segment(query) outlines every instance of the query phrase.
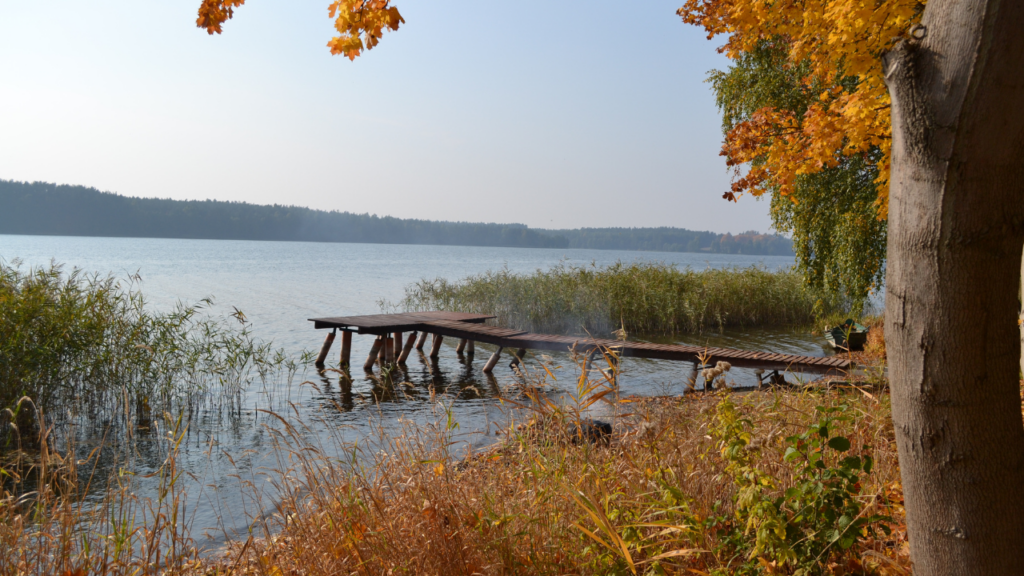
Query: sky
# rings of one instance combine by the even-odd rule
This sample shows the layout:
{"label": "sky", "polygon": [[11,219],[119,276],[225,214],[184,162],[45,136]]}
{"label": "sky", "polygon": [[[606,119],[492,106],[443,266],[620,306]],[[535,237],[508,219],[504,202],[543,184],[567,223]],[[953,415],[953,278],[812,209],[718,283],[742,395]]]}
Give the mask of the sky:
{"label": "sky", "polygon": [[706,75],[729,64],[701,29],[683,24],[674,13],[683,0],[517,0],[394,0],[407,23],[354,62],[330,54],[326,44],[334,31],[325,0],[249,0],[217,37],[195,27],[197,0],[0,0],[0,179],[78,184],[131,196],[242,201],[438,220],[512,222],[547,228],[672,226],[732,233],[771,228],[767,202],[745,197],[736,205],[721,198],[731,179],[721,155],[721,124]]}

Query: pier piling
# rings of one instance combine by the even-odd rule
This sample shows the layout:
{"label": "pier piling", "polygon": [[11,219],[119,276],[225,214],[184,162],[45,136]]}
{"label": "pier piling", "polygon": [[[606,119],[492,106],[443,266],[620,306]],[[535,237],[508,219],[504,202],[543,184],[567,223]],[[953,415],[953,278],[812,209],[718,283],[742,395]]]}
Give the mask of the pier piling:
{"label": "pier piling", "polygon": [[417,332],[413,331],[415,332],[410,333],[405,343],[401,353],[398,359],[398,364],[405,364],[414,346],[415,342],[417,338]]}
{"label": "pier piling", "polygon": [[318,368],[324,368],[326,358],[330,351],[336,335],[336,328],[329,333],[327,335],[314,365]]}
{"label": "pier piling", "polygon": [[364,370],[368,372],[372,372],[374,363],[377,361],[379,352],[383,346],[383,337],[378,337],[374,342],[372,346],[367,360],[364,364]]}
{"label": "pier piling", "polygon": [[345,329],[342,333],[341,354],[340,363],[343,368],[348,368],[350,365],[352,337],[352,332]]}
{"label": "pier piling", "polygon": [[500,359],[500,357],[503,347],[499,346],[498,348],[492,355],[483,368],[483,372],[490,374]]}
{"label": "pier piling", "polygon": [[439,352],[443,341],[443,337],[439,334],[435,334],[433,340],[432,345],[429,356],[430,358],[435,359],[439,357]]}

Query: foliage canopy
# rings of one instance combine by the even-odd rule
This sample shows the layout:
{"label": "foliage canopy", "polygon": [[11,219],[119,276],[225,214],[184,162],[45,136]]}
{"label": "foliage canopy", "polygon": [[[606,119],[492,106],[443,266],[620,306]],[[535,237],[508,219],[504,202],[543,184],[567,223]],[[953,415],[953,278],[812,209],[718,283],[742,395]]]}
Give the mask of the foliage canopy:
{"label": "foliage canopy", "polygon": [[[874,145],[865,152],[847,155],[838,150],[835,155],[835,165],[797,176],[789,192],[783,194],[781,186],[773,182],[763,184],[771,193],[771,213],[775,229],[792,233],[798,266],[808,284],[818,289],[841,293],[853,303],[856,313],[870,291],[881,284],[884,270],[887,225],[881,215],[877,181],[883,150]],[[791,64],[786,43],[780,39],[764,40],[749,51],[740,53],[727,71],[712,71],[709,79],[716,95],[716,101],[723,115],[723,127],[728,139],[736,129],[766,108],[786,110],[801,118],[813,106],[821,89],[820,83],[804,83],[809,67],[807,63]],[[749,162],[756,169],[771,161],[762,154]],[[845,77],[840,83],[853,86],[855,80]]]}
{"label": "foliage canopy", "polygon": [[722,49],[734,62],[726,72],[714,71],[710,76],[723,117],[725,136],[722,154],[736,171],[732,187],[723,197],[734,202],[743,193],[772,196],[772,218],[777,230],[792,232],[798,264],[808,283],[817,288],[840,291],[855,304],[856,313],[869,293],[882,284],[887,237],[888,191],[891,146],[890,103],[883,72],[882,56],[897,41],[911,34],[925,4],[916,0],[788,0],[780,3],[754,0],[688,0],[678,12],[685,22],[703,27],[709,36],[727,35]]}

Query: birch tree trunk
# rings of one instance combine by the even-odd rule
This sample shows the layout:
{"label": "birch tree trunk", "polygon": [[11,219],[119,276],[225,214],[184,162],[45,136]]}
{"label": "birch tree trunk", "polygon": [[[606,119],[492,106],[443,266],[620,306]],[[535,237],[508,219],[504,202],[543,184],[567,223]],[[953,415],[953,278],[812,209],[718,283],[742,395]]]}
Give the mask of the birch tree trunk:
{"label": "birch tree trunk", "polygon": [[1022,344],[1017,325],[1021,258],[1024,245],[1024,0],[930,0],[914,40],[904,41],[885,56],[886,79],[892,99],[893,157],[890,202],[885,329],[890,366],[893,412],[905,498],[911,554],[917,576],[1024,574],[1024,434],[1017,376]]}

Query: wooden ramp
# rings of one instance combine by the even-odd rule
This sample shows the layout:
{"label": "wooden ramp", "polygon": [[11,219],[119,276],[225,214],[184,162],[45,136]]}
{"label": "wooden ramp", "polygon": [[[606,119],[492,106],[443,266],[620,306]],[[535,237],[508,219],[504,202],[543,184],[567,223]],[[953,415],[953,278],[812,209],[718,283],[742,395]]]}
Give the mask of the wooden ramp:
{"label": "wooden ramp", "polygon": [[[837,374],[851,370],[853,366],[848,359],[837,356],[819,357],[674,344],[663,344],[529,333],[521,330],[485,325],[485,321],[495,317],[489,315],[447,312],[418,312],[408,313],[310,319],[317,329],[328,328],[362,334],[376,335],[381,346],[376,345],[366,365],[371,367],[377,355],[386,356],[386,346],[393,346],[393,357],[403,362],[411,346],[415,335],[410,335],[403,354],[397,353],[402,344],[402,332],[412,331],[435,335],[430,354],[436,357],[442,338],[448,337],[461,339],[458,349],[461,353],[466,343],[481,342],[498,346],[499,350],[485,366],[485,372],[492,370],[503,347],[524,350],[568,351],[572,348],[583,353],[598,348],[608,348],[618,351],[621,357],[628,357],[683,361],[713,365],[719,361],[725,361],[737,367],[819,374]],[[318,362],[322,363],[327,351],[322,350]],[[346,352],[343,345],[343,363],[347,363]],[[424,339],[420,337],[417,347],[422,348]],[[333,332],[327,339],[333,342]],[[329,348],[329,342],[325,342],[325,348]]]}

